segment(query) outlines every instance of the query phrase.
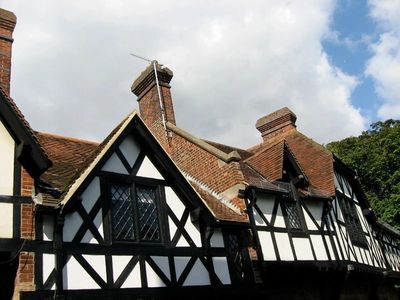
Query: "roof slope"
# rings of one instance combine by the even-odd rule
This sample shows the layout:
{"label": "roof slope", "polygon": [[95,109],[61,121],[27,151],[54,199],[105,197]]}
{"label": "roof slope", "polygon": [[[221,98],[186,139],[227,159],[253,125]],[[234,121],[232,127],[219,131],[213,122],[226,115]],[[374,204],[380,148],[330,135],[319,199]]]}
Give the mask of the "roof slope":
{"label": "roof slope", "polygon": [[50,184],[61,191],[65,190],[71,181],[86,161],[98,147],[98,143],[89,141],[45,133],[37,132],[37,136],[40,142],[43,146],[53,162],[53,166],[46,171],[41,177],[41,179]]}
{"label": "roof slope", "polygon": [[[264,151],[283,141],[286,142],[289,147],[291,152],[301,168],[304,172],[310,184],[315,188],[321,190],[321,194],[333,196],[335,194],[334,181],[333,154],[321,145],[297,131],[295,128],[265,141],[264,142],[249,149],[247,151],[254,153],[254,159],[250,158],[251,161],[257,169],[262,169],[265,163],[261,159],[257,160],[258,155],[259,156],[265,155]],[[276,155],[271,149],[271,155]],[[277,161],[281,158],[277,156]]]}

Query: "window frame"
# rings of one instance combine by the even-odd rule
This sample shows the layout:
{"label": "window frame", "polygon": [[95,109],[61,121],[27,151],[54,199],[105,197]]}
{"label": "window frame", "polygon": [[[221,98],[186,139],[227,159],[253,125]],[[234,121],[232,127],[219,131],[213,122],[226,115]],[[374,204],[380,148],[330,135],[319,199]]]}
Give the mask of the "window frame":
{"label": "window frame", "polygon": [[[103,226],[105,242],[108,244],[134,244],[141,245],[164,246],[168,246],[170,243],[170,236],[168,222],[167,208],[165,192],[165,186],[168,186],[164,180],[135,176],[102,172],[100,179],[101,189],[101,194],[103,205]],[[132,204],[133,206],[133,221],[135,225],[134,239],[115,239],[113,231],[112,206],[111,189],[112,185],[122,185],[129,186]],[[137,208],[138,201],[136,195],[136,186],[147,186],[156,188],[156,196],[154,200],[157,212],[158,222],[160,234],[160,239],[156,241],[140,239],[140,230],[138,227],[139,222]]]}

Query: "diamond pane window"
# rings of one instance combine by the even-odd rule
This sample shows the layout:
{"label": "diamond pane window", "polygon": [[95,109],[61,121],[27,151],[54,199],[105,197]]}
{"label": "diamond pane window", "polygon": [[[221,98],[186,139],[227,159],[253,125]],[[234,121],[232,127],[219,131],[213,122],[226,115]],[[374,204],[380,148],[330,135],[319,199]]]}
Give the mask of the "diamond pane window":
{"label": "diamond pane window", "polygon": [[302,229],[301,222],[298,209],[296,204],[295,202],[287,201],[286,200],[285,205],[287,216],[288,222],[291,229]]}
{"label": "diamond pane window", "polygon": [[112,206],[111,210],[112,220],[112,226],[113,238],[119,240],[131,240],[135,238],[134,222],[133,215],[133,210],[132,199],[129,186],[121,185],[112,185],[111,188],[111,198]]}
{"label": "diamond pane window", "polygon": [[120,184],[114,184],[110,186],[111,210],[112,236],[114,240],[125,241],[132,241],[161,242],[161,235],[159,215],[158,211],[159,199],[159,188],[161,187],[156,186]]}
{"label": "diamond pane window", "polygon": [[136,193],[137,203],[139,215],[139,221],[140,239],[148,241],[160,241],[160,233],[158,215],[156,204],[156,200],[157,188],[148,186],[136,186]]}

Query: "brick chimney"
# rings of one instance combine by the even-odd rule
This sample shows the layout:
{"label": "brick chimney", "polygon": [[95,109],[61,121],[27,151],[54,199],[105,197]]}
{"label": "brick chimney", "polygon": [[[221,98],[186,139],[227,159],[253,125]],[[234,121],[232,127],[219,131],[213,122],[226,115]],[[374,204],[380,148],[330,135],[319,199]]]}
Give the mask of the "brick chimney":
{"label": "brick chimney", "polygon": [[12,36],[16,23],[16,16],[11,12],[0,8],[0,85],[8,95],[10,92],[11,66],[11,53],[13,40]]}
{"label": "brick chimney", "polygon": [[280,109],[257,120],[256,124],[256,128],[260,131],[264,141],[268,140],[268,139],[296,128],[295,122],[297,118],[295,114],[291,110],[285,107]]}
{"label": "brick chimney", "polygon": [[161,103],[158,94],[154,69],[153,62],[146,68],[134,82],[132,85],[131,90],[138,98],[140,114],[141,117],[147,125],[151,126],[156,121],[162,120],[162,115],[161,104],[164,109],[164,113],[165,121],[176,125],[175,117],[169,84],[173,76],[173,72],[169,69],[159,64],[155,61],[158,79],[160,87]]}

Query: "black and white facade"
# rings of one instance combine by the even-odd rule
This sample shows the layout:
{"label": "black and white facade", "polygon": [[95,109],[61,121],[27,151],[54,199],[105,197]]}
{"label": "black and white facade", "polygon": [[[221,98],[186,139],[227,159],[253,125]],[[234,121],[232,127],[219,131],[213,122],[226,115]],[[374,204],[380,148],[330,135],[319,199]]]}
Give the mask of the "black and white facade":
{"label": "black and white facade", "polygon": [[[276,183],[283,191],[275,192],[250,188],[248,200],[248,208],[252,230],[255,238],[258,257],[258,264],[264,272],[264,280],[277,280],[280,290],[282,282],[296,282],[306,289],[311,289],[310,279],[319,280],[319,285],[315,286],[316,294],[308,294],[304,297],[316,298],[337,299],[347,294],[356,297],[355,291],[344,291],[346,283],[350,278],[360,279],[366,285],[365,294],[374,297],[379,295],[379,286],[383,281],[394,282],[399,280],[400,254],[400,235],[388,226],[379,225],[372,215],[367,201],[353,172],[340,163],[335,163],[334,180],[336,195],[332,197],[320,196],[300,196],[299,185],[304,184],[304,179],[299,183],[298,178],[303,178],[304,174],[291,174],[290,178]],[[300,169],[293,166],[290,170]],[[284,173],[291,173],[287,168]],[[358,295],[362,300],[365,295]],[[298,276],[308,276],[302,279]],[[334,285],[334,281],[341,283]]]}
{"label": "black and white facade", "polygon": [[206,205],[157,142],[137,115],[133,113],[126,119],[99,149],[92,161],[79,175],[64,196],[61,209],[51,212],[44,210],[37,215],[37,246],[35,256],[36,271],[35,276],[36,291],[21,293],[21,299],[40,299],[53,295],[86,299],[92,297],[98,298],[112,291],[121,297],[150,293],[154,297],[158,292],[150,292],[157,288],[183,292],[192,287],[223,287],[248,280],[250,271],[243,264],[251,264],[245,245],[240,239],[242,225],[217,223]]}

